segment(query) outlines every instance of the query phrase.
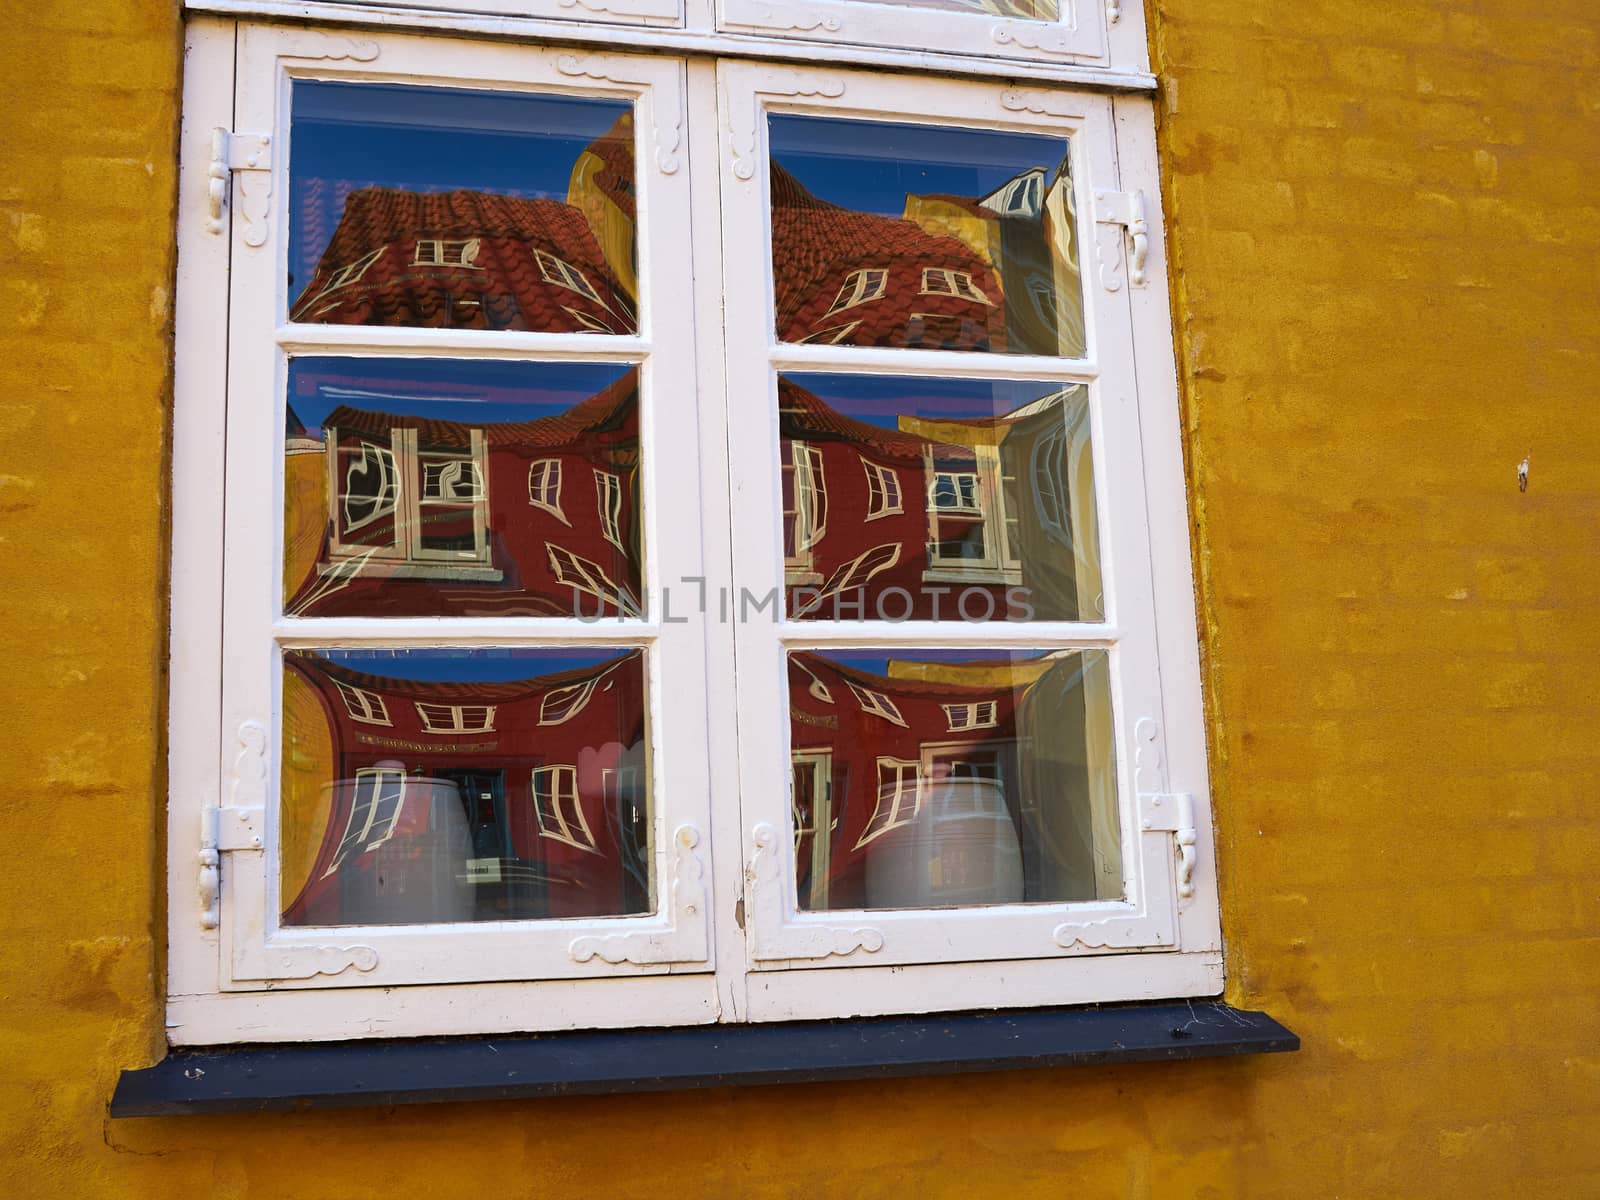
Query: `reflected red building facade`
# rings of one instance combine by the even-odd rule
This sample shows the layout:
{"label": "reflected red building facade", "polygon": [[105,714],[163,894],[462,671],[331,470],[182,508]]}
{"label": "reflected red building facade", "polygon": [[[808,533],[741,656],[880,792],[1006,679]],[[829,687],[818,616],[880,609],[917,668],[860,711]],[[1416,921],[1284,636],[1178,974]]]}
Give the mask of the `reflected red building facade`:
{"label": "reflected red building facade", "polygon": [[[320,821],[305,880],[285,896],[285,924],[383,924],[422,921],[574,917],[646,912],[650,906],[643,652],[632,650],[601,664],[509,682],[442,682],[400,679],[357,671],[308,653],[286,653],[287,763],[308,759],[299,807],[302,817]],[[324,753],[306,751],[326,737]]]}

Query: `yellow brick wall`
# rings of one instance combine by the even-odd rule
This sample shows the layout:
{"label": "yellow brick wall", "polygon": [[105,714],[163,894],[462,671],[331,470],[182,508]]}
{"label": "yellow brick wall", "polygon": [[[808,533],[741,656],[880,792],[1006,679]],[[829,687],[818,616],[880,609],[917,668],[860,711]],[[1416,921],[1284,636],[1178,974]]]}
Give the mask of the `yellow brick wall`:
{"label": "yellow brick wall", "polygon": [[[1273,1011],[1305,1037],[1302,1054],[1263,1059],[629,1098],[109,1123],[104,1108],[118,1067],[149,1063],[161,1047],[158,880],[163,786],[164,514],[178,17],[172,0],[40,0],[13,13],[0,53],[6,96],[0,127],[0,621],[5,650],[0,763],[8,780],[0,836],[0,1195],[28,1197],[726,1196],[1487,1197],[1600,1196],[1600,887],[1600,747],[1600,452],[1596,164],[1600,159],[1600,73],[1594,0],[1228,0],[1157,0],[1153,7],[1179,339],[1197,538],[1232,1001]],[[1531,451],[1530,489],[1517,491],[1515,465]]]}

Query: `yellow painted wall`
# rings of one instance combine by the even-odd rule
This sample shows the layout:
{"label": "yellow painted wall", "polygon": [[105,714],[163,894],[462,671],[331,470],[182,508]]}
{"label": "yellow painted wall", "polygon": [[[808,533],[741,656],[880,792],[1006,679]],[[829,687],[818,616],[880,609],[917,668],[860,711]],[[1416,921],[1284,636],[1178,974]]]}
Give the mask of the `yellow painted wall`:
{"label": "yellow painted wall", "polygon": [[[1157,0],[1154,9],[1186,417],[1195,502],[1232,1001],[1271,1010],[1305,1037],[1303,1053],[1275,1058],[679,1095],[108,1123],[104,1108],[118,1068],[152,1062],[162,1047],[158,880],[163,782],[165,440],[179,24],[173,0],[41,0],[13,11],[0,56],[7,97],[0,125],[0,621],[6,650],[0,743],[0,1195],[23,1197],[737,1196],[742,1197],[1575,1197],[1600,1195],[1600,886],[1600,569],[1600,287],[1596,283],[1600,85],[1594,0]],[[1531,451],[1530,489],[1517,491],[1515,465]]]}

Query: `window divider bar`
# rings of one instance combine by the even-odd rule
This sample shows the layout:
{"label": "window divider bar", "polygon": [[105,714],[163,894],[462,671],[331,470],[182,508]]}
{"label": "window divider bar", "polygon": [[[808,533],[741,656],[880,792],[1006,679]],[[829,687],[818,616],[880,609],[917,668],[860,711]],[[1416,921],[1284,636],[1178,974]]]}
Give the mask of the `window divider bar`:
{"label": "window divider bar", "polygon": [[653,347],[647,339],[629,336],[398,327],[289,324],[281,326],[274,333],[280,350],[293,355],[319,354],[405,356],[444,356],[467,353],[476,358],[504,358],[591,362],[638,363],[650,355]]}
{"label": "window divider bar", "polygon": [[1100,368],[1093,359],[1073,359],[1041,355],[1013,355],[883,347],[857,347],[780,342],[769,351],[773,368],[781,373],[790,371],[891,375],[931,376],[1033,381],[1092,382],[1100,377]]}

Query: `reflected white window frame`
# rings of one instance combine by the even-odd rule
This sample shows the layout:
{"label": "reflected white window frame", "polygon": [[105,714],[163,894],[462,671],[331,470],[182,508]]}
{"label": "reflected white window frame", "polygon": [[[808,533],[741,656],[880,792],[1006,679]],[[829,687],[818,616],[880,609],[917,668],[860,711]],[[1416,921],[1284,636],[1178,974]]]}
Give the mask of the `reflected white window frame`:
{"label": "reflected white window frame", "polygon": [[[373,851],[392,838],[403,811],[406,797],[407,775],[403,768],[380,766],[356,769],[351,785],[351,808],[334,855],[322,878],[335,874],[350,857],[354,848],[356,857]],[[386,788],[393,788],[392,805],[386,817],[380,817],[380,807],[384,800]]]}
{"label": "reflected white window frame", "polygon": [[[926,781],[921,760],[909,760],[879,755],[876,759],[877,783],[874,810],[853,849],[860,850],[880,837],[915,820],[922,810],[926,789]],[[905,813],[908,772],[910,781],[910,812]],[[886,795],[889,801],[888,809],[884,805]]]}
{"label": "reflected white window frame", "polygon": [[640,602],[629,589],[611,579],[602,566],[554,542],[546,542],[547,555],[557,582],[581,592],[617,605],[626,616],[638,616],[642,614]]}
{"label": "reflected white window frame", "polygon": [[597,506],[602,535],[620,550],[628,550],[621,533],[621,518],[624,492],[621,476],[596,467],[594,473],[597,497]]}
{"label": "reflected white window frame", "polygon": [[879,268],[862,268],[852,271],[841,286],[833,304],[824,317],[882,298],[887,292],[890,271],[887,267]]}
{"label": "reflected white window frame", "polygon": [[895,469],[863,457],[861,461],[868,485],[868,508],[863,520],[870,521],[887,516],[903,513],[902,492],[899,476]]}
{"label": "reflected white window frame", "polygon": [[418,239],[415,244],[412,266],[436,266],[472,270],[486,270],[477,264],[476,259],[481,250],[481,238],[456,239]]}
{"label": "reflected white window frame", "polygon": [[563,470],[562,459],[555,457],[548,457],[535,460],[529,464],[528,474],[529,504],[552,515],[570,528],[571,523],[564,513],[561,502]]}
{"label": "reflected white window frame", "polygon": [[976,283],[970,272],[949,268],[926,267],[922,269],[919,295],[945,295],[993,307],[995,303]]}
{"label": "reflected white window frame", "polygon": [[995,700],[946,703],[941,705],[946,715],[948,727],[951,732],[956,732],[997,727],[998,721],[998,706]]}
{"label": "reflected white window frame", "polygon": [[334,680],[335,687],[340,695],[348,715],[358,723],[389,727],[393,725],[383,696],[377,692],[355,686],[339,680]]}
{"label": "reflected white window frame", "polygon": [[456,735],[494,732],[497,705],[456,705],[437,702],[415,701],[414,706],[424,733],[444,735]]}
{"label": "reflected white window frame", "polygon": [[558,286],[577,293],[600,304],[604,303],[595,287],[583,269],[543,249],[535,248],[535,258],[543,279]]}
{"label": "reflected white window frame", "polygon": [[534,768],[531,772],[530,782],[535,817],[540,837],[556,841],[593,854],[601,854],[584,812],[578,787],[578,774],[576,764],[552,764]]}
{"label": "reflected white window frame", "polygon": [[882,692],[846,679],[845,683],[856,699],[862,711],[904,728],[909,726],[892,698]]}

